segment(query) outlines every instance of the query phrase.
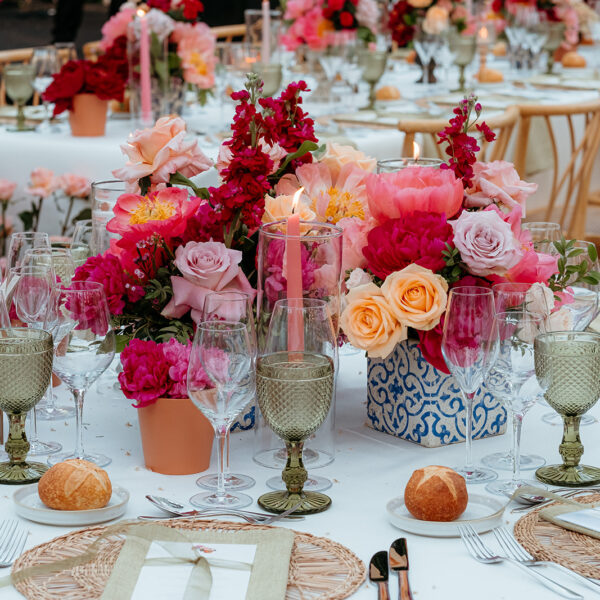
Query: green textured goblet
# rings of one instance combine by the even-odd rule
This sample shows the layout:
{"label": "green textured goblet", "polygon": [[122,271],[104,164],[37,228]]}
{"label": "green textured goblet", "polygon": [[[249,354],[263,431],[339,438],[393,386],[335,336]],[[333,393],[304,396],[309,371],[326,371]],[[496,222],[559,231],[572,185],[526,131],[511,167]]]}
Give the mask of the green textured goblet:
{"label": "green textured goblet", "polygon": [[564,428],[562,442],[558,448],[564,463],[560,465],[548,465],[536,470],[536,477],[542,482],[554,485],[579,487],[600,484],[600,468],[578,464],[585,450],[580,440],[579,429],[581,416],[594,406],[600,396],[600,335],[592,332],[556,332],[539,335],[535,341],[535,365],[536,375],[542,388],[546,389],[545,398],[552,408],[563,418]]}
{"label": "green textured goblet", "polygon": [[364,50],[359,55],[359,63],[363,70],[362,75],[362,79],[368,83],[370,87],[369,94],[369,103],[361,110],[374,110],[375,106],[376,94],[375,87],[385,72],[388,54],[387,51],[374,51]]}
{"label": "green textured goblet", "polygon": [[448,38],[450,50],[455,54],[454,62],[459,68],[459,85],[458,89],[452,91],[465,91],[466,78],[465,73],[466,68],[474,59],[476,52],[476,38],[472,35],[466,35],[453,31]]}
{"label": "green textured goblet", "polygon": [[263,88],[262,93],[263,97],[271,97],[276,94],[280,87],[282,82],[282,65],[278,63],[271,63],[267,64],[261,63],[254,63],[253,68],[253,72],[259,75],[263,82]]}
{"label": "green textured goblet", "polygon": [[42,330],[19,328],[0,329],[0,410],[6,412],[9,422],[9,433],[5,448],[10,460],[0,464],[0,484],[28,484],[39,480],[48,467],[42,463],[26,461],[30,445],[25,435],[25,421],[27,413],[37,404],[44,394],[51,376],[53,356],[53,343],[51,334]]}
{"label": "green textured goblet", "polygon": [[541,34],[547,36],[544,44],[541,49],[548,52],[547,60],[546,74],[552,74],[554,65],[554,53],[561,45],[565,37],[566,25],[562,22],[545,22],[539,25],[538,32]]}

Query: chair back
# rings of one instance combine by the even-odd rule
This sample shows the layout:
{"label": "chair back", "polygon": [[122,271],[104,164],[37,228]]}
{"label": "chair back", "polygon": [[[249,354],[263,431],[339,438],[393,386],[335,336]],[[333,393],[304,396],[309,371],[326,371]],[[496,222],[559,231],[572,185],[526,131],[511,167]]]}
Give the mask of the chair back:
{"label": "chair back", "polygon": [[230,42],[235,38],[240,38],[245,41],[246,35],[246,24],[236,24],[234,25],[229,25],[212,27],[211,31],[215,34],[217,41],[221,41]]}

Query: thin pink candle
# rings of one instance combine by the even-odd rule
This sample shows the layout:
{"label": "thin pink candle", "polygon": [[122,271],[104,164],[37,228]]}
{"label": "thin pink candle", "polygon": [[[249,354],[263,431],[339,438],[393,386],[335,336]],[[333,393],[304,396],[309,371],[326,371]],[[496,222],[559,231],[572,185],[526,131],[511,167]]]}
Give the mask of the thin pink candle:
{"label": "thin pink candle", "polygon": [[271,27],[270,20],[271,15],[270,12],[270,4],[268,0],[263,0],[262,5],[262,41],[261,60],[263,64],[269,64],[270,60],[270,37],[271,33],[270,31]]}
{"label": "thin pink candle", "polygon": [[140,43],[139,47],[140,57],[140,84],[141,106],[141,120],[143,125],[152,125],[151,77],[150,56],[150,47],[148,25],[145,16],[145,12],[141,9],[136,12],[140,20]]}
{"label": "thin pink candle", "polygon": [[[302,300],[303,296],[300,227],[300,214],[296,212],[297,205],[304,188],[300,188],[294,196],[292,214],[288,217],[286,227],[286,267],[287,297],[290,308],[302,308],[303,304]],[[288,352],[302,352],[304,348],[303,315],[300,310],[291,310],[288,315]]]}

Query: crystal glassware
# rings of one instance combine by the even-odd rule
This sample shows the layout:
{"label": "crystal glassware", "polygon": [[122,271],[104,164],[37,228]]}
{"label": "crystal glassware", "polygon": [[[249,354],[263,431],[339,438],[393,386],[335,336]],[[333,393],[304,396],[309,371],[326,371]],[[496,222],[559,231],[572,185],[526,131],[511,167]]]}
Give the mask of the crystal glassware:
{"label": "crystal glassware", "polygon": [[495,318],[498,332],[498,354],[486,380],[486,387],[502,400],[507,410],[511,414],[512,430],[512,479],[493,481],[486,486],[487,491],[500,495],[512,495],[517,488],[527,485],[537,485],[535,481],[522,479],[520,475],[520,452],[521,430],[524,416],[543,392],[535,376],[534,349],[534,338],[545,331],[545,317],[522,310],[515,310],[497,313]]}
{"label": "crystal glassware", "polygon": [[92,254],[91,248],[93,244],[93,227],[91,218],[90,219],[82,220],[76,222],[74,229],[71,243],[69,247],[75,268],[83,265]]}
{"label": "crystal glassware", "polygon": [[466,67],[472,62],[475,57],[476,51],[476,37],[473,35],[466,35],[453,30],[449,35],[448,41],[450,50],[454,53],[454,64],[459,67],[459,79],[458,83],[459,87],[456,91],[465,91],[466,78],[465,73]]}
{"label": "crystal glassware", "polygon": [[44,119],[38,127],[38,131],[44,132],[51,130],[49,108],[47,103],[43,98],[43,94],[54,78],[52,76],[60,70],[60,62],[57,48],[52,45],[33,48],[31,60],[31,64],[34,70],[34,88],[41,98],[44,108]]}
{"label": "crystal glassware", "polygon": [[52,331],[54,338],[54,372],[71,390],[75,402],[76,414],[76,434],[75,451],[52,455],[48,462],[54,464],[72,458],[84,459],[101,466],[107,466],[112,460],[104,455],[86,452],[83,443],[83,409],[85,392],[89,387],[106,369],[112,361],[115,351],[115,335],[110,322],[110,315],[103,286],[99,282],[72,282],[70,289],[59,290],[56,306],[56,318],[52,320]]}
{"label": "crystal glassware", "polygon": [[261,62],[255,62],[252,66],[253,72],[260,76],[263,82],[262,95],[264,97],[271,97],[275,95],[281,87],[282,79],[282,65],[278,63],[271,63],[265,64]]}
{"label": "crystal glassware", "polygon": [[553,242],[561,240],[561,228],[560,224],[552,222],[529,222],[522,224],[522,229],[528,231],[529,231],[534,248],[537,252],[550,253],[554,252]]}
{"label": "crystal glassware", "polygon": [[7,414],[9,422],[9,434],[5,446],[6,451],[9,456],[9,462],[0,464],[0,484],[28,484],[39,480],[48,467],[44,464],[26,461],[29,445],[25,432],[25,421],[27,412],[34,408],[41,398],[48,384],[52,367],[52,335],[42,330],[20,328],[0,329],[0,409]]}
{"label": "crystal glassware", "polygon": [[34,90],[33,84],[34,76],[34,69],[32,65],[24,64],[10,64],[5,67],[3,73],[7,96],[17,105],[17,122],[16,127],[8,128],[9,131],[31,131],[36,128],[25,125],[24,107],[27,101],[32,97]]}
{"label": "crystal glassware", "polygon": [[584,449],[580,439],[579,430],[581,416],[594,406],[600,396],[600,335],[592,332],[553,332],[538,336],[535,340],[535,371],[541,386],[546,389],[545,396],[549,404],[562,417],[564,426],[562,441],[558,448],[564,463],[557,465],[548,465],[536,470],[536,477],[542,482],[554,485],[579,487],[600,484],[600,468],[580,464]]}
{"label": "crystal glassware", "polygon": [[375,90],[377,84],[385,72],[387,64],[388,55],[387,51],[365,49],[359,53],[359,62],[362,68],[362,78],[370,85],[369,96],[369,103],[363,110],[375,110],[375,103],[376,99]]}
{"label": "crystal glassware", "polygon": [[401,158],[397,158],[378,160],[377,163],[377,173],[388,173],[397,172],[401,170],[412,166],[433,167],[438,167],[445,162],[440,159],[430,158],[425,158],[403,157]]}
{"label": "crystal glassware", "polygon": [[114,180],[107,180],[105,181],[93,182],[91,187],[92,207],[92,224],[93,230],[90,248],[92,255],[103,253],[110,248],[110,240],[120,236],[108,232],[106,228],[107,223],[114,217],[113,209],[116,204],[119,197],[126,192],[124,181]]}
{"label": "crystal glassware", "polygon": [[465,403],[465,433],[466,455],[465,466],[456,470],[470,483],[481,483],[496,480],[497,474],[490,469],[473,466],[472,458],[472,427],[474,396],[483,383],[495,359],[497,348],[497,330],[494,318],[495,314],[493,292],[488,288],[469,286],[455,287],[450,291],[445,316],[442,340],[442,352],[448,368],[460,387]]}
{"label": "crystal glassware", "polygon": [[[248,403],[249,398],[255,389],[255,356],[246,325],[238,321],[214,320],[199,324],[195,334],[188,367],[187,382],[188,395],[194,404],[211,423],[215,431],[217,445],[218,471],[218,484],[216,490],[197,494],[190,500],[195,506],[213,508],[240,508],[252,504],[252,497],[239,492],[225,489],[224,482],[224,447],[228,430],[241,411]],[[212,388],[206,384],[212,381]]]}
{"label": "crystal glassware", "polygon": [[332,404],[337,356],[336,336],[327,303],[322,299],[293,299],[278,300],[273,313],[265,345],[257,361],[256,377],[257,381],[257,401],[264,420],[285,443],[288,457],[282,474],[287,490],[264,493],[258,500],[258,504],[267,511],[280,513],[300,503],[295,512],[299,514],[310,514],[327,510],[332,500],[322,493],[302,490],[308,475],[302,459],[304,441],[320,427],[325,420]]}
{"label": "crystal glassware", "polygon": [[[256,340],[255,321],[252,298],[247,294],[239,292],[223,292],[208,293],[205,299],[202,320],[206,322],[223,320],[230,317],[246,325],[249,343],[253,358],[255,360],[257,351]],[[224,448],[224,486],[226,490],[240,490],[247,489],[255,485],[255,480],[248,475],[230,472],[229,456],[230,446],[230,431],[228,428]],[[209,474],[199,478],[196,482],[200,487],[213,490],[218,488],[218,474]],[[254,402],[255,390],[250,388],[252,394],[248,399],[248,403]]]}
{"label": "crystal glassware", "polygon": [[32,249],[43,248],[49,250],[51,247],[48,234],[44,232],[15,232],[9,237],[9,241],[7,255],[7,270],[13,267],[20,266],[27,252]]}

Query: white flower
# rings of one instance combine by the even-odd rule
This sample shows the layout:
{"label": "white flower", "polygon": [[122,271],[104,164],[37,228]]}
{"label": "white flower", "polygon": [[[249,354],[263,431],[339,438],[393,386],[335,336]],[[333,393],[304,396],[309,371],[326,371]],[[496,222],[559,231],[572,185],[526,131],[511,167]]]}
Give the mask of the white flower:
{"label": "white flower", "polygon": [[[150,9],[145,16],[149,31],[154,32],[161,42],[165,40],[173,31],[175,27],[175,21],[159,9]],[[140,39],[140,31],[141,27],[140,23],[140,19],[136,19],[133,23],[136,39]]]}
{"label": "white flower", "polygon": [[359,0],[356,10],[356,18],[359,24],[369,29],[374,33],[378,33],[380,29],[379,24],[379,9],[375,0]]}
{"label": "white flower", "polygon": [[537,282],[532,284],[525,297],[526,310],[531,313],[543,317],[548,316],[553,309],[555,301],[553,292],[549,287],[542,283]]}
{"label": "white flower", "polygon": [[360,268],[355,268],[350,274],[346,282],[346,286],[348,290],[369,283],[371,283],[373,279],[372,276]]}
{"label": "white flower", "polygon": [[551,314],[549,318],[548,327],[548,331],[568,331],[572,330],[573,326],[573,316],[570,310],[565,307],[561,307],[559,310]]}

